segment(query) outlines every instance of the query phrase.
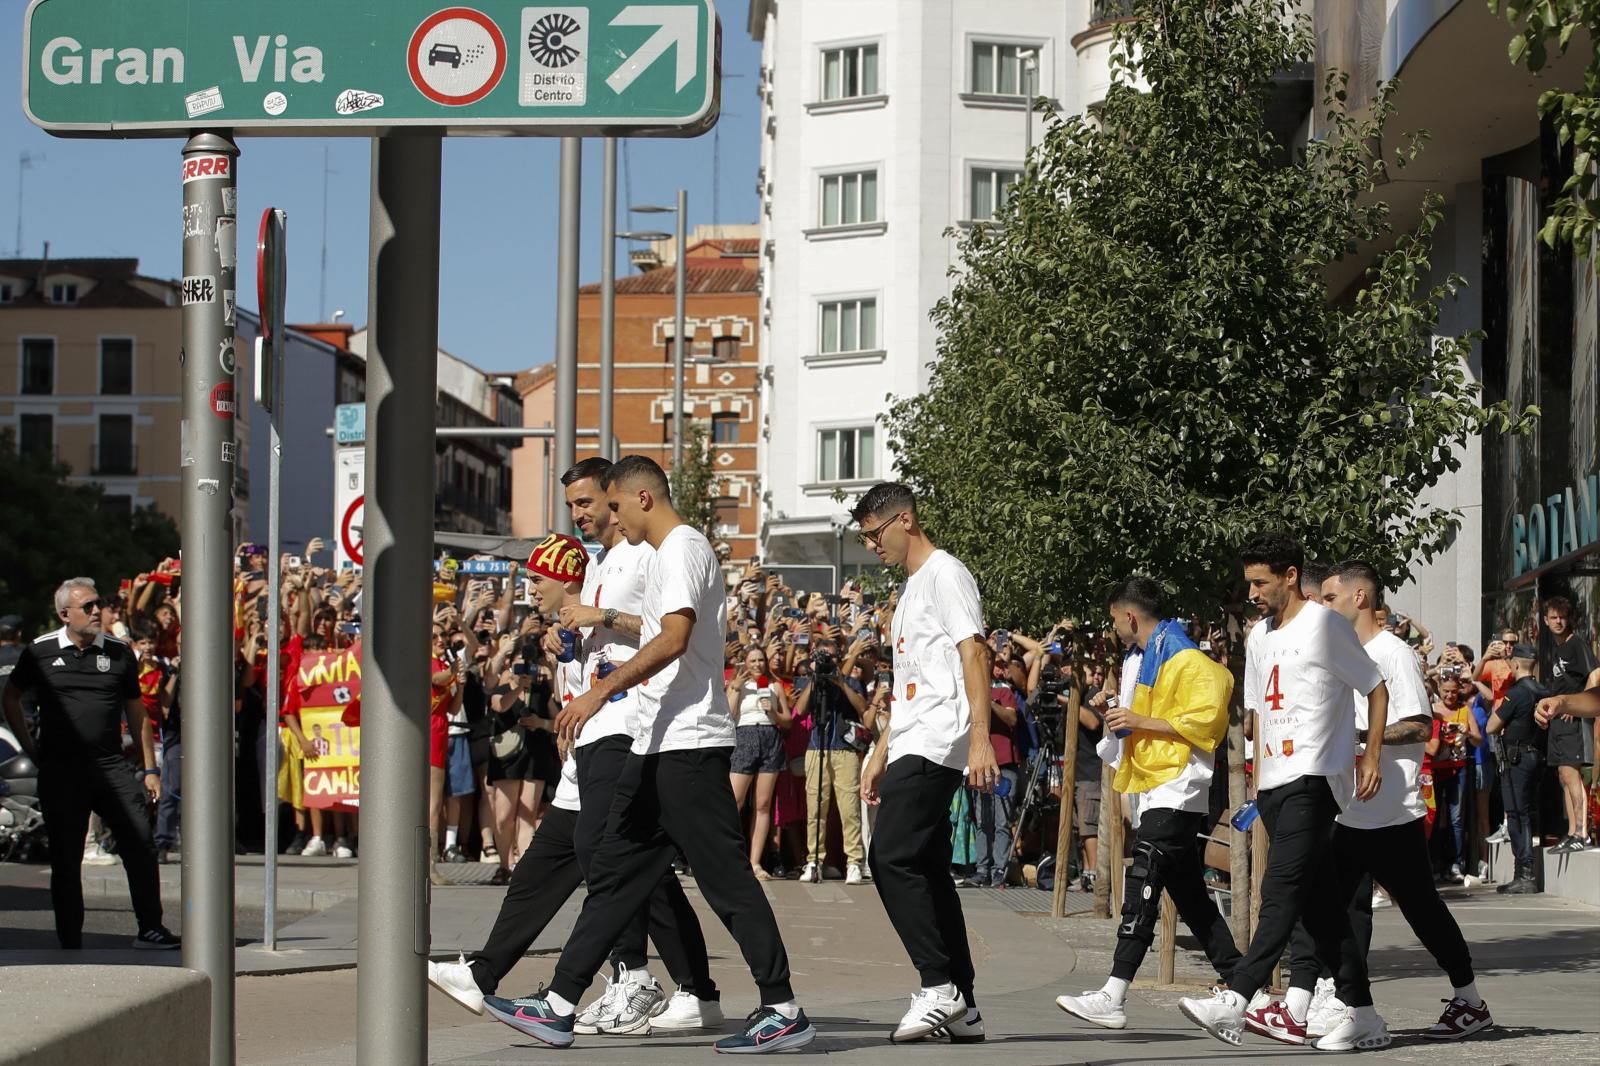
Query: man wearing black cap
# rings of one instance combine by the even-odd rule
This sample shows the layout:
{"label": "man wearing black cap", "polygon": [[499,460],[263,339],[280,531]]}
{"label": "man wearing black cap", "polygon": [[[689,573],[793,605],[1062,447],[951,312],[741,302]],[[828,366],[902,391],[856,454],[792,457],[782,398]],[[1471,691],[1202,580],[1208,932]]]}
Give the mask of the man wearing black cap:
{"label": "man wearing black cap", "polygon": [[1499,886],[1498,892],[1512,894],[1532,894],[1540,892],[1533,874],[1531,833],[1533,812],[1537,809],[1541,758],[1535,711],[1541,699],[1549,694],[1532,678],[1537,652],[1531,645],[1517,644],[1511,651],[1510,661],[1513,682],[1502,705],[1491,715],[1485,731],[1501,738],[1500,762],[1502,794],[1508,830],[1515,860],[1515,879]]}
{"label": "man wearing black cap", "polygon": [[[65,949],[81,948],[84,911],[81,872],[85,834],[91,812],[99,814],[112,833],[125,866],[140,931],[132,946],[143,949],[173,949],[180,941],[162,925],[159,875],[147,804],[160,797],[160,781],[155,762],[153,734],[139,693],[136,658],[132,647],[103,633],[100,610],[104,602],[89,578],[72,578],[56,589],[55,607],[64,625],[26,645],[2,693],[4,713],[25,751],[39,765],[39,793],[49,841],[52,898],[58,940]],[[137,785],[122,756],[121,723],[125,714],[130,733],[140,741],[143,768]],[[36,744],[22,723],[22,694],[33,691],[40,705],[39,738]]]}

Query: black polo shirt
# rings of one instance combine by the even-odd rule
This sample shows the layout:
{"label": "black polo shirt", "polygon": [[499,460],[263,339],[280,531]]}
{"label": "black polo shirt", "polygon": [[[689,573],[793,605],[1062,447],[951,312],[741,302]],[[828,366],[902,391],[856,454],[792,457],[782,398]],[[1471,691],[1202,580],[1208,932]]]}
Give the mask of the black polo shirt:
{"label": "black polo shirt", "polygon": [[1511,687],[1500,709],[1496,713],[1504,724],[1503,743],[1514,746],[1536,743],[1539,732],[1534,716],[1538,702],[1548,695],[1547,691],[1532,678],[1522,678]]}
{"label": "black polo shirt", "polygon": [[120,757],[122,751],[121,726],[128,700],[139,698],[137,659],[131,647],[117,639],[103,634],[82,650],[67,637],[64,627],[26,644],[8,681],[22,691],[34,693],[39,709],[39,751],[41,760],[63,760],[86,756]]}

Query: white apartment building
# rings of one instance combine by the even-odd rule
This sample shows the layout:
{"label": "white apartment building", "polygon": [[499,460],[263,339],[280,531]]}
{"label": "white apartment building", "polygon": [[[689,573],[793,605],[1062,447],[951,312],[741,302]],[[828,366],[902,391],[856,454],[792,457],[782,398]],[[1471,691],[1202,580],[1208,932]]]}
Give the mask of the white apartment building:
{"label": "white apartment building", "polygon": [[[763,556],[774,565],[843,563],[846,572],[874,560],[841,525],[858,492],[893,473],[880,416],[889,396],[906,397],[926,387],[937,338],[928,313],[950,290],[958,243],[946,230],[989,218],[1022,169],[1029,118],[1024,103],[1024,67],[1036,63],[1033,92],[1067,114],[1081,111],[1104,97],[1112,32],[1128,5],[1117,0],[751,0],[748,32],[764,46],[761,85],[763,139],[759,183],[762,204],[764,429],[761,448]],[[1043,135],[1044,118],[1032,119],[1032,136]]]}

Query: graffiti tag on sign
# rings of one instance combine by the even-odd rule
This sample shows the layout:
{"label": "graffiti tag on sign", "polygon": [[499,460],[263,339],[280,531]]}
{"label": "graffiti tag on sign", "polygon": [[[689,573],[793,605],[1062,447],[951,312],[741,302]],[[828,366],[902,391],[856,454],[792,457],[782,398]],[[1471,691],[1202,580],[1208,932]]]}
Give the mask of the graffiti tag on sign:
{"label": "graffiti tag on sign", "polygon": [[182,282],[182,302],[184,306],[207,304],[215,303],[216,296],[215,276],[193,276],[184,278]]}
{"label": "graffiti tag on sign", "polygon": [[231,159],[225,155],[208,155],[183,159],[183,184],[196,180],[220,179],[229,177],[231,169]]}

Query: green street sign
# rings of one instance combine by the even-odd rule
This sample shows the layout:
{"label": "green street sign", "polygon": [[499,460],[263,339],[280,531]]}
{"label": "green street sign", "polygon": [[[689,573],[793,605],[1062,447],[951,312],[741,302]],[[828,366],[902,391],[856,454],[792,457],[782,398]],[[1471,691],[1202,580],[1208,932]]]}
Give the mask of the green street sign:
{"label": "green street sign", "polygon": [[180,135],[203,129],[253,134],[369,136],[388,128],[416,125],[460,134],[693,136],[711,127],[720,112],[720,29],[712,0],[589,0],[537,6],[516,0],[476,0],[459,6],[427,0],[31,0],[24,19],[23,107],[31,122],[55,134],[89,136]]}

